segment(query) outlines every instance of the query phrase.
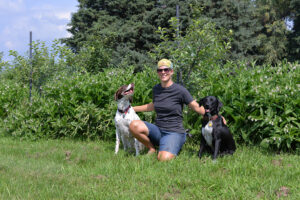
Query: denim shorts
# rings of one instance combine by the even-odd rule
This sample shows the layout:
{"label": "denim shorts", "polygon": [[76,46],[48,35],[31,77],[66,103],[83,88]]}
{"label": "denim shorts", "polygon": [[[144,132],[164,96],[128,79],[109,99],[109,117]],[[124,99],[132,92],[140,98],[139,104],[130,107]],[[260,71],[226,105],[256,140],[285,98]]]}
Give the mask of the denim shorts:
{"label": "denim shorts", "polygon": [[159,151],[166,151],[171,153],[177,156],[186,140],[186,133],[180,133],[165,131],[160,129],[155,125],[145,121],[144,122],[147,127],[149,131],[149,135],[148,136],[151,142],[154,146],[159,146]]}

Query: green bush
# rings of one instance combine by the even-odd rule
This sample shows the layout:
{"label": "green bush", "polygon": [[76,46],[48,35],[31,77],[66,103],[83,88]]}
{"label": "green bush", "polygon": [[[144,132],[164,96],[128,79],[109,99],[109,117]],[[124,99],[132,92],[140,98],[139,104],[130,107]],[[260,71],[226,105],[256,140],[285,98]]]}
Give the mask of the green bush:
{"label": "green bush", "polygon": [[1,79],[0,80],[0,119],[3,118],[7,117],[8,114],[21,104],[25,100],[23,99],[29,98],[29,94],[28,89],[25,85],[19,83],[11,80]]}
{"label": "green bush", "polygon": [[[222,109],[223,115],[226,119],[232,132],[239,143],[242,142],[250,144],[259,144],[265,147],[284,150],[300,148],[300,87],[299,83],[300,79],[300,64],[283,63],[274,67],[270,66],[256,66],[254,65],[250,67],[245,64],[236,64],[228,62],[224,67],[215,66],[205,69],[200,73],[194,73],[192,77],[192,83],[188,87],[195,91],[194,96],[200,98],[209,95],[213,95],[218,97],[224,105]],[[187,114],[186,124],[194,125],[195,129],[192,129],[192,133],[200,132],[200,121],[195,114]]]}
{"label": "green bush", "polygon": [[[133,105],[141,105],[151,102],[152,92],[152,87],[159,82],[158,78],[153,68],[145,67],[143,71],[135,73],[133,66],[122,69],[114,68],[106,69],[96,74],[91,74],[79,66],[82,62],[74,62],[78,58],[72,54],[63,53],[63,48],[61,54],[67,55],[53,65],[44,65],[46,71],[38,74],[44,75],[51,72],[49,77],[38,87],[34,87],[32,93],[32,102],[29,101],[28,70],[24,74],[24,68],[29,66],[27,60],[17,56],[19,64],[14,68],[5,69],[1,74],[0,87],[0,129],[8,135],[33,139],[44,138],[58,138],[65,137],[72,138],[113,140],[115,136],[114,118],[116,110],[116,103],[113,98],[115,91],[123,84],[136,83]],[[199,65],[191,72],[189,80],[185,86],[197,100],[208,95],[216,95],[224,104],[221,113],[228,122],[229,127],[238,143],[257,144],[269,148],[280,150],[300,149],[300,118],[300,99],[299,95],[300,65],[296,63],[285,63],[275,66],[259,66],[242,63],[234,63],[228,62],[223,66],[216,63],[209,65]],[[186,108],[184,112],[184,121],[185,127],[191,129],[191,133],[195,135],[194,142],[199,143],[201,128],[201,117],[196,113]],[[154,111],[149,113],[139,113],[141,119],[153,122],[155,115]],[[44,62],[37,57],[36,63],[49,63],[46,58]],[[56,70],[46,69],[54,66]],[[37,75],[34,80],[40,80]]]}
{"label": "green bush", "polygon": [[[154,71],[149,68],[138,74],[133,74],[133,66],[126,69],[105,69],[103,72],[93,75],[86,73],[75,73],[71,75],[63,73],[41,88],[42,94],[41,96],[35,92],[32,98],[31,104],[27,101],[15,106],[15,108],[2,120],[2,127],[8,135],[25,137],[30,139],[47,138],[58,138],[63,137],[87,139],[93,139],[98,138],[108,140],[115,138],[114,131],[114,117],[116,110],[116,103],[114,100],[114,94],[121,85],[128,84],[132,82],[136,84],[134,102],[141,104],[146,103],[151,101],[151,90],[155,83]],[[153,113],[145,113],[140,116],[150,121],[154,118]],[[11,99],[15,98],[10,96]]]}

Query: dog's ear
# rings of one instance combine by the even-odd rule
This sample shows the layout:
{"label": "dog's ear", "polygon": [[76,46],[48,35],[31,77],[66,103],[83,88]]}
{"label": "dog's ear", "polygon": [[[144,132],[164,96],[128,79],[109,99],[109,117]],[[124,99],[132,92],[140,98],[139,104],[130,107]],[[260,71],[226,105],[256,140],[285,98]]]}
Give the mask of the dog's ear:
{"label": "dog's ear", "polygon": [[117,101],[119,98],[120,93],[121,95],[122,87],[124,86],[121,86],[117,91],[114,96],[115,101]]}
{"label": "dog's ear", "polygon": [[202,106],[204,102],[204,99],[206,98],[201,98],[203,99],[200,99],[198,103],[200,105],[198,106]]}
{"label": "dog's ear", "polygon": [[117,101],[117,91],[114,95],[114,100]]}
{"label": "dog's ear", "polygon": [[218,104],[218,113],[223,105],[222,102],[218,99],[217,98]]}

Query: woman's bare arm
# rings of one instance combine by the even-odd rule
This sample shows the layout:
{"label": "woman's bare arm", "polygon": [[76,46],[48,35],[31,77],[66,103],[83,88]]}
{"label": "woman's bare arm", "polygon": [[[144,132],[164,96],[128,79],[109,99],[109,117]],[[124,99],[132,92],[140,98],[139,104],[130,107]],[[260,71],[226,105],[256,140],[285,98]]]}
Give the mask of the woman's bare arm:
{"label": "woman's bare arm", "polygon": [[[205,114],[205,110],[203,106],[199,106],[199,105],[195,100],[193,101],[188,105],[190,108],[203,116]],[[222,116],[221,116],[223,120],[223,122],[226,126],[227,123],[224,117]]]}
{"label": "woman's bare arm", "polygon": [[189,107],[196,112],[202,115],[202,117],[205,113],[205,110],[203,106],[200,107],[198,103],[197,104],[196,100],[194,100],[189,104],[188,105]]}
{"label": "woman's bare arm", "polygon": [[151,101],[151,103],[139,106],[135,106],[132,108],[136,111],[134,112],[149,112],[154,110],[154,105]]}

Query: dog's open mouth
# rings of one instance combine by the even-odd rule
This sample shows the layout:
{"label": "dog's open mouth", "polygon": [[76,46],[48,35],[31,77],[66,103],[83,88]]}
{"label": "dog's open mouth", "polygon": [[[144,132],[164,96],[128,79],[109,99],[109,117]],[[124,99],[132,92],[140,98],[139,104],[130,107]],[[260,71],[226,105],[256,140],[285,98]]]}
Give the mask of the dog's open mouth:
{"label": "dog's open mouth", "polygon": [[205,116],[210,118],[211,116],[211,110],[206,108],[205,109]]}
{"label": "dog's open mouth", "polygon": [[123,94],[126,95],[132,94],[134,91],[134,84],[129,84],[127,88],[126,89]]}

